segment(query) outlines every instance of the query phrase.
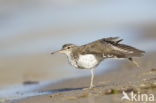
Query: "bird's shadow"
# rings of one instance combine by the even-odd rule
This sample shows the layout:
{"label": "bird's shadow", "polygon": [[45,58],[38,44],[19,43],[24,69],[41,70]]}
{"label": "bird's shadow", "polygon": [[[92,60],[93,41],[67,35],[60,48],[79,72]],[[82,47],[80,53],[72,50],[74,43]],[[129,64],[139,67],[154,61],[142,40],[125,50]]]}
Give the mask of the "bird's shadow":
{"label": "bird's shadow", "polygon": [[[68,88],[54,89],[42,91],[37,92],[42,95],[43,94],[51,94],[63,92],[72,91],[79,90],[83,90],[88,87],[82,87],[78,88]],[[101,87],[103,87],[103,85],[100,85],[96,86],[96,88]]]}
{"label": "bird's shadow", "polygon": [[55,89],[43,91],[39,91],[38,93],[42,95],[43,94],[51,94],[63,92],[68,91],[79,90],[83,90],[85,88],[83,87],[79,88],[67,88]]}

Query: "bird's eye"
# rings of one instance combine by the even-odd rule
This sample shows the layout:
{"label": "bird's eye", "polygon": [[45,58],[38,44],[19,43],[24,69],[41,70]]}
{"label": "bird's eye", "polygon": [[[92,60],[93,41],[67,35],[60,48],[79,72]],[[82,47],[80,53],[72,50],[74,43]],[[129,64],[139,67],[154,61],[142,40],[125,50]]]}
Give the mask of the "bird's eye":
{"label": "bird's eye", "polygon": [[70,47],[67,47],[67,49],[70,49]]}

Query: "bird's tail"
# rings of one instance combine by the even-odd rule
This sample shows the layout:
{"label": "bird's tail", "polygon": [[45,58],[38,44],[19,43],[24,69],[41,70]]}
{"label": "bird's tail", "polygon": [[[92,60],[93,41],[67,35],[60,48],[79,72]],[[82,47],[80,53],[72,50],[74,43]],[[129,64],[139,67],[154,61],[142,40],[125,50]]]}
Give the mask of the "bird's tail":
{"label": "bird's tail", "polygon": [[123,44],[119,44],[118,47],[123,50],[123,51],[125,55],[125,57],[129,58],[130,57],[140,57],[144,55],[145,53],[146,52],[135,48],[134,47]]}

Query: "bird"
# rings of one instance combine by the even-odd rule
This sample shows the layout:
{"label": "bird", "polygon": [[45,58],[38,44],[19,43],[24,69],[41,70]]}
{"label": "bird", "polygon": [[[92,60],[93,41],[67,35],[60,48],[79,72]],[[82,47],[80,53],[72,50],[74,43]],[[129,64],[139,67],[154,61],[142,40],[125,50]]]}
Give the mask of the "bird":
{"label": "bird", "polygon": [[71,43],[65,44],[63,45],[61,49],[53,52],[51,52],[51,54],[60,53],[62,53],[66,55],[70,64],[76,68],[81,69],[86,69],[90,70],[91,75],[90,84],[89,88],[87,89],[92,89],[94,86],[93,82],[94,78],[94,70],[100,63],[106,59],[111,58],[121,59],[119,58],[127,59],[133,63],[138,67],[139,67],[139,64],[132,58],[135,57],[140,57],[144,55],[145,53],[145,51],[137,49],[137,48],[124,44],[123,44],[120,42],[124,40],[123,39],[119,39],[119,37],[106,37],[108,38],[104,38],[97,40],[96,40],[87,44],[79,46]]}

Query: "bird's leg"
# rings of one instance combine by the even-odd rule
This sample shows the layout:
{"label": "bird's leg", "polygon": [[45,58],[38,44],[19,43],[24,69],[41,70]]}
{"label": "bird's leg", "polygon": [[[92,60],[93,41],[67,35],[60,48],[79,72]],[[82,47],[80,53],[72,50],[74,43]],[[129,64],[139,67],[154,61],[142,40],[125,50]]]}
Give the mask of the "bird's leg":
{"label": "bird's leg", "polygon": [[91,71],[91,78],[90,85],[89,89],[91,89],[95,86],[93,84],[94,78],[94,70],[93,72],[94,69],[89,70]]}
{"label": "bird's leg", "polygon": [[132,59],[134,58],[127,58],[138,67],[139,67],[139,64],[134,60]]}
{"label": "bird's leg", "polygon": [[85,90],[92,89],[94,87],[93,82],[94,78],[94,74],[93,70],[95,69],[90,69],[91,75],[90,86],[91,87],[82,89]]}

